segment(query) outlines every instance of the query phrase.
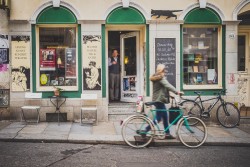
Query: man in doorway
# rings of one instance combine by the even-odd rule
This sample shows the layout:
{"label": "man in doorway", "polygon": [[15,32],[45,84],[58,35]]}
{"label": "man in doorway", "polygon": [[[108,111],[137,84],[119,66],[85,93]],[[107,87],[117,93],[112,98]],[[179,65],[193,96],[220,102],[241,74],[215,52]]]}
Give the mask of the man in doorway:
{"label": "man in doorway", "polygon": [[109,57],[108,62],[109,67],[109,71],[110,93],[110,100],[113,101],[118,101],[119,99],[119,93],[120,77],[120,58],[118,56],[118,51],[117,49],[113,49],[112,52],[112,57]]}

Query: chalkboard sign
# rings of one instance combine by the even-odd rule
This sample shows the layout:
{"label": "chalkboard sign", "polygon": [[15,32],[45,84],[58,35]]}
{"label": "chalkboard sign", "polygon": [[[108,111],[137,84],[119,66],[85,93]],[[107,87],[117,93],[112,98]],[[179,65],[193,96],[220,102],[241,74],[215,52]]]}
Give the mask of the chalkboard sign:
{"label": "chalkboard sign", "polygon": [[175,87],[176,87],[176,45],[175,38],[156,38],[155,41],[155,63],[156,67],[158,64],[164,64],[166,67],[167,71],[166,76],[168,81]]}

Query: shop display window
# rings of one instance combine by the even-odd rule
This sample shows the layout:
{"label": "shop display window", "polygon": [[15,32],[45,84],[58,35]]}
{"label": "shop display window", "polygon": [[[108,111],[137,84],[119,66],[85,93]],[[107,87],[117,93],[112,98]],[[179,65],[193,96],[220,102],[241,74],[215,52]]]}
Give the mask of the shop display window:
{"label": "shop display window", "polygon": [[39,30],[39,87],[42,88],[50,87],[59,86],[65,87],[65,89],[72,87],[77,87],[77,75],[76,42],[76,27],[40,27]]}
{"label": "shop display window", "polygon": [[219,66],[219,49],[218,34],[219,28],[215,27],[207,28],[196,28],[190,27],[192,28],[186,27],[188,28],[183,28],[183,74],[184,88],[186,85],[186,88],[199,85],[203,89],[202,85],[218,85],[218,80],[220,71]]}

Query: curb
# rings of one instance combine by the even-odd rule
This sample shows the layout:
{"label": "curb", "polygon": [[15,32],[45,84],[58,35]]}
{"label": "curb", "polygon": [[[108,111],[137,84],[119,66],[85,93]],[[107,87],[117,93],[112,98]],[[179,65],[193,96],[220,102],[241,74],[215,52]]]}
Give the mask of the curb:
{"label": "curb", "polygon": [[[23,142],[42,143],[63,143],[82,144],[90,144],[94,145],[101,144],[120,145],[129,146],[123,141],[116,141],[98,140],[67,140],[51,139],[47,139],[41,140],[43,139],[0,139],[0,141],[5,142]],[[224,146],[243,147],[250,147],[250,143],[245,143],[223,142],[206,142],[200,147],[205,146]],[[153,141],[148,147],[154,146],[152,147],[163,146],[182,146],[186,147],[179,141],[161,141],[157,140],[159,141]]]}

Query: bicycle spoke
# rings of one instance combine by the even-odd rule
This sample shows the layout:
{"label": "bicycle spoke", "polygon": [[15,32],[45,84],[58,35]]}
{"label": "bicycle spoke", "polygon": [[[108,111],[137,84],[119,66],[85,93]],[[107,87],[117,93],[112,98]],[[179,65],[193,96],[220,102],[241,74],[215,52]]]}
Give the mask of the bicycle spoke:
{"label": "bicycle spoke", "polygon": [[233,127],[237,126],[238,122],[239,124],[240,119],[240,115],[238,110],[237,107],[236,107],[231,103],[227,103],[220,105],[217,110],[217,118],[220,124],[225,127],[229,128],[233,128]]}
{"label": "bicycle spoke", "polygon": [[150,132],[146,132],[145,130],[147,126],[151,126],[150,127],[152,130],[153,128],[149,120],[145,117],[137,116],[133,116],[124,123],[122,129],[122,136],[125,142],[129,145],[136,148],[139,148],[147,146],[152,140],[153,138],[153,133],[149,131]]}
{"label": "bicycle spoke", "polygon": [[[193,148],[199,147],[201,145],[205,142],[207,136],[207,132],[205,124],[199,119],[195,117],[188,117],[181,121],[181,122],[178,128],[177,132],[180,140],[185,146]],[[190,125],[189,122],[195,122],[193,121],[198,122],[194,125]]]}

